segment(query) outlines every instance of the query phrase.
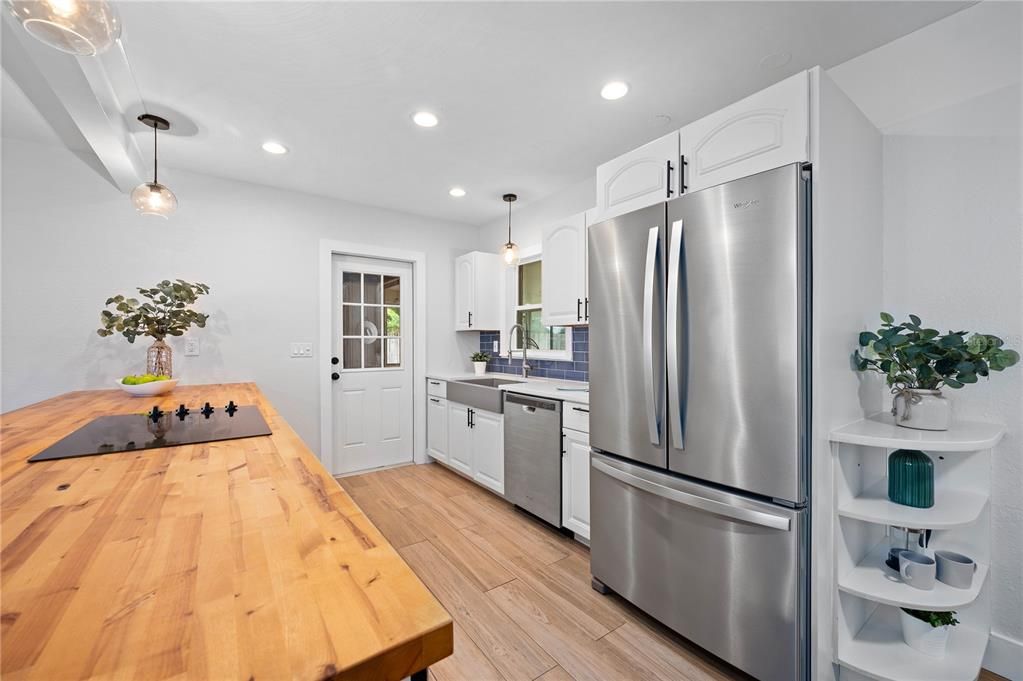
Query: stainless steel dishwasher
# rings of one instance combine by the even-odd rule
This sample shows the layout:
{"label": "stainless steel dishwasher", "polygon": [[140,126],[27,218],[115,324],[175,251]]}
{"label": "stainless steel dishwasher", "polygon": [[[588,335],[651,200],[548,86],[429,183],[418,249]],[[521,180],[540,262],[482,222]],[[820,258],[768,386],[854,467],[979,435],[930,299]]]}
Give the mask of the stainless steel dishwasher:
{"label": "stainless steel dishwasher", "polygon": [[504,401],[504,445],[505,495],[507,500],[558,528],[562,526],[561,515],[561,463],[562,459],[561,438],[561,420],[562,402],[507,392]]}

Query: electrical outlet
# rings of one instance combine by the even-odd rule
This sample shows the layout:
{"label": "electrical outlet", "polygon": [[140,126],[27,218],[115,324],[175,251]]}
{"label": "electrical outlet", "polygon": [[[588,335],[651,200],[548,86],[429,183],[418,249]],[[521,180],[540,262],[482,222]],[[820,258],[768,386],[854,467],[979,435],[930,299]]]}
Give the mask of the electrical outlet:
{"label": "electrical outlet", "polygon": [[290,357],[295,358],[311,358],[313,355],[313,343],[301,342],[290,343]]}
{"label": "electrical outlet", "polygon": [[198,356],[200,353],[199,339],[195,338],[185,338],[184,353],[185,356]]}
{"label": "electrical outlet", "polygon": [[495,340],[492,344],[492,352],[496,353],[499,352],[499,341]]}

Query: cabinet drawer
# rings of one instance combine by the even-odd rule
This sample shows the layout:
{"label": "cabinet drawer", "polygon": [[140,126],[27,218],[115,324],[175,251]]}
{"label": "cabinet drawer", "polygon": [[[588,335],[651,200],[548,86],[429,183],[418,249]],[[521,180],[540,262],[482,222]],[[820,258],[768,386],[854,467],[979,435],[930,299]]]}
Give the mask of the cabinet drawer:
{"label": "cabinet drawer", "polygon": [[427,379],[427,388],[428,394],[435,397],[446,398],[446,389],[447,385],[446,381],[435,379]]}
{"label": "cabinet drawer", "polygon": [[563,428],[589,433],[589,406],[584,404],[565,402],[563,410]]}

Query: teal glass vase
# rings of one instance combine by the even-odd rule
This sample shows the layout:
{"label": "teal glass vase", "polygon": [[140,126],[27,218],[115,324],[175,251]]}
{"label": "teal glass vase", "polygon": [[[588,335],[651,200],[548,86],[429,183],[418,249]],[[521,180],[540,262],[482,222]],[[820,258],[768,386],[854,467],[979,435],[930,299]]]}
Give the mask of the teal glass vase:
{"label": "teal glass vase", "polygon": [[888,499],[895,503],[918,508],[931,508],[934,504],[934,473],[932,460],[923,451],[900,449],[893,452],[888,459]]}

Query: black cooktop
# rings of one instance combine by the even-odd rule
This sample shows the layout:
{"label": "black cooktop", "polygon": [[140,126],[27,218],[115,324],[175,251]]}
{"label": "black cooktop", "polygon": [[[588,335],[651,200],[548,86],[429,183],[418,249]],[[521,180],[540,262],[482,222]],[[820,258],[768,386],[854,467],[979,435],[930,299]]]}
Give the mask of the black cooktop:
{"label": "black cooktop", "polygon": [[117,452],[152,449],[207,442],[270,435],[271,431],[257,407],[253,406],[236,406],[232,400],[226,407],[214,408],[207,402],[203,407],[192,410],[182,404],[174,412],[163,412],[156,406],[147,413],[99,417],[60,440],[27,461],[34,462],[105,454]]}

